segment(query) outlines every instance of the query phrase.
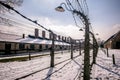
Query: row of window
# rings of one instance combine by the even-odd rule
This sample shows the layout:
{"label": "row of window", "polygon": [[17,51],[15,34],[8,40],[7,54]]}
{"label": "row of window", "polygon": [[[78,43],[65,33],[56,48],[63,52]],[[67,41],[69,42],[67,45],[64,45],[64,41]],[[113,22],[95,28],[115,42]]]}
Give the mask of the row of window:
{"label": "row of window", "polygon": [[[21,44],[23,43],[19,44],[19,49],[25,49],[25,44]],[[35,45],[34,44],[30,44],[30,49],[35,49]],[[45,49],[48,49],[50,47],[47,45],[45,45]],[[42,45],[39,45],[39,49],[42,49],[43,48]],[[61,49],[65,47],[64,46],[59,46],[60,50]],[[55,45],[56,49],[58,46],[56,45]]]}
{"label": "row of window", "polygon": [[[49,45],[45,45],[43,48],[43,45],[41,43],[38,47],[38,49],[41,49],[41,51],[44,47],[44,49],[48,49],[50,46]],[[5,49],[11,50],[12,46],[9,42],[8,44],[5,44]],[[25,45],[27,44],[21,43],[19,45],[19,49],[22,50],[26,49],[25,48]],[[30,49],[34,50],[36,48],[35,45],[36,44],[29,44],[29,49]],[[61,46],[55,45],[55,48],[59,48],[60,49],[65,48],[65,46]]]}
{"label": "row of window", "polygon": [[[21,44],[23,43],[19,44],[19,49],[25,49],[25,44]],[[30,44],[30,49],[35,49],[35,45],[34,44]],[[39,49],[42,49],[42,45],[39,45]]]}

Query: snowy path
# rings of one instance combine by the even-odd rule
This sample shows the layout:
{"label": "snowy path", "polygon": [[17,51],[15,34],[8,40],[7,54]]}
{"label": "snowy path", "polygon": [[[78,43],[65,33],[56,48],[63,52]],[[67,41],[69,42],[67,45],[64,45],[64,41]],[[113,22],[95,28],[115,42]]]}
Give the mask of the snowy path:
{"label": "snowy path", "polygon": [[[92,68],[93,72],[92,70],[93,80],[95,79],[96,80],[120,80],[120,50],[109,50],[109,55],[111,56],[107,57],[107,55],[102,51],[100,49],[97,57],[97,64],[93,66],[93,70]],[[113,65],[112,60],[112,54],[114,54],[116,58],[115,57],[116,63],[116,65]]]}
{"label": "snowy path", "polygon": [[53,68],[50,68],[45,70],[41,72],[39,72],[30,76],[23,79],[21,80],[75,80],[79,77],[78,76],[82,71],[82,58],[81,60],[82,56],[80,56],[72,60],[70,60],[68,61],[58,65]]}
{"label": "snowy path", "polygon": [[[54,80],[82,80],[81,74],[83,69],[83,53],[82,55],[77,57],[72,60],[70,58],[70,52],[66,52],[68,53],[58,54],[56,54],[55,57],[55,64],[58,64],[53,68],[49,68],[50,64],[50,57],[49,55],[47,56],[38,57],[29,61],[18,62],[14,62],[0,63],[0,80],[14,80],[21,77],[31,73],[34,73],[34,74],[28,76],[20,79],[21,80]],[[95,65],[93,65],[91,75],[92,80],[120,80],[120,50],[109,50],[109,58],[100,48],[97,58],[97,64]],[[112,54],[114,54],[115,55],[116,65],[113,65],[112,60]],[[74,57],[80,54],[79,53],[79,52],[74,53]],[[60,64],[57,63],[59,63],[63,61],[66,60],[68,60]],[[35,73],[34,72],[38,71],[39,72]],[[80,74],[80,79],[78,79],[79,77]]]}
{"label": "snowy path", "polygon": [[[44,56],[39,58],[38,58],[28,61],[18,62],[14,62],[0,63],[0,80],[14,80],[15,79],[31,73],[33,73],[37,71],[41,70],[50,66],[50,56]],[[70,53],[65,53],[61,54],[56,54],[55,57],[55,64],[59,63],[60,62],[70,58]],[[74,53],[74,56],[77,56],[78,54],[79,53]]]}

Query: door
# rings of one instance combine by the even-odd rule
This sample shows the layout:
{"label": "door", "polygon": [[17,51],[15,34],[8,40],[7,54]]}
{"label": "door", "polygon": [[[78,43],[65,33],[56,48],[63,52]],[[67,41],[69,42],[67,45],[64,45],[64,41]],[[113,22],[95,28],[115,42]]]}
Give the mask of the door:
{"label": "door", "polygon": [[7,44],[9,43],[5,44],[5,54],[10,54],[11,52],[11,44]]}
{"label": "door", "polygon": [[39,51],[42,51],[42,44],[40,44],[39,47]]}
{"label": "door", "polygon": [[120,49],[120,42],[116,42],[116,49]]}

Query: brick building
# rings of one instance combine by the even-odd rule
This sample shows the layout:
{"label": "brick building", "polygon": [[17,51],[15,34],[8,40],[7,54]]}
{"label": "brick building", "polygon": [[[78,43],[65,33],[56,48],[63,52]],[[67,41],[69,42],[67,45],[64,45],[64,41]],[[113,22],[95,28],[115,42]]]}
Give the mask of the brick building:
{"label": "brick building", "polygon": [[109,39],[104,42],[104,48],[119,49],[120,49],[120,32],[119,30],[116,34],[112,35]]}

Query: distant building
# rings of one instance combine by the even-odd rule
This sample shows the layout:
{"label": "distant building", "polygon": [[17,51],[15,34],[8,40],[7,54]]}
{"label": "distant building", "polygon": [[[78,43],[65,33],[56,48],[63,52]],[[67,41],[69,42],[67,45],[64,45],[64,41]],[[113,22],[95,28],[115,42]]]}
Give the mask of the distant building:
{"label": "distant building", "polygon": [[119,30],[116,34],[112,35],[109,39],[104,42],[104,48],[119,49],[120,49],[120,32]]}
{"label": "distant building", "polygon": [[[31,52],[36,52],[45,51],[49,51],[50,46],[51,48],[52,42],[52,36],[50,33],[49,36],[51,37],[47,38],[46,34],[47,34],[46,32],[42,30],[42,36],[38,36],[40,35],[39,32],[40,32],[39,29],[36,28],[34,32],[34,35],[26,35],[24,34],[20,35],[5,33],[0,32],[0,55],[3,54],[21,53],[28,52],[28,51]],[[69,50],[71,46],[71,43],[68,41],[67,43],[66,40],[62,40],[60,36],[58,39],[58,36],[54,34],[55,35],[54,42],[54,47],[55,45],[54,49],[55,51],[60,50],[61,50],[62,47],[62,50]]]}

